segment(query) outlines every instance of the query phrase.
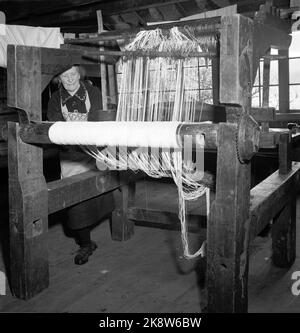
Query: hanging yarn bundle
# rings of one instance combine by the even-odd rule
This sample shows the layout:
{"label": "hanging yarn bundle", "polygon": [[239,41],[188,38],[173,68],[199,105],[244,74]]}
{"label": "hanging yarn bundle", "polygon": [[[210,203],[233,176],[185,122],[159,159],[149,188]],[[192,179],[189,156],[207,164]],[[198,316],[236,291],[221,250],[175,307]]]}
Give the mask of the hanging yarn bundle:
{"label": "hanging yarn bundle", "polygon": [[[180,30],[176,27],[169,30],[158,29],[141,31],[131,43],[126,46],[125,51],[138,51],[143,52],[148,51],[169,52],[173,57],[158,57],[152,58],[143,56],[125,57],[122,62],[122,72],[117,113],[117,121],[138,121],[142,128],[142,122],[169,121],[167,122],[194,122],[195,116],[196,104],[199,100],[199,92],[191,87],[195,82],[199,86],[199,76],[195,70],[199,59],[189,57],[189,53],[208,51],[215,47],[215,38],[210,36],[196,37],[193,30],[186,27]],[[194,254],[190,253],[187,239],[186,214],[185,200],[196,200],[206,193],[207,209],[207,215],[209,211],[209,186],[210,180],[204,177],[204,170],[198,170],[192,160],[183,160],[183,149],[151,149],[150,155],[151,140],[150,136],[148,148],[142,149],[135,149],[130,151],[122,146],[112,150],[108,148],[101,150],[95,147],[86,147],[88,153],[111,168],[141,170],[152,177],[172,177],[178,189],[179,201],[179,216],[181,223],[181,233],[185,258],[190,259],[203,254],[203,246]],[[197,139],[199,149],[204,149],[204,135]],[[139,131],[141,136],[143,131]]]}
{"label": "hanging yarn bundle", "polygon": [[[203,36],[196,38],[192,33],[191,28],[186,27],[182,33],[177,26],[169,30],[147,30],[139,32],[134,40],[126,46],[125,51],[136,51],[145,52],[149,51],[168,52],[173,57],[158,57],[154,58],[136,57],[125,57],[121,69],[122,75],[119,98],[117,118],[118,121],[127,121],[131,120],[138,121],[194,121],[196,103],[200,98],[197,94],[199,93],[200,79],[198,71],[194,69],[198,67],[198,58],[192,58],[188,56],[191,53],[206,51],[216,47],[216,39],[212,36]],[[208,58],[205,58],[207,64]]]}

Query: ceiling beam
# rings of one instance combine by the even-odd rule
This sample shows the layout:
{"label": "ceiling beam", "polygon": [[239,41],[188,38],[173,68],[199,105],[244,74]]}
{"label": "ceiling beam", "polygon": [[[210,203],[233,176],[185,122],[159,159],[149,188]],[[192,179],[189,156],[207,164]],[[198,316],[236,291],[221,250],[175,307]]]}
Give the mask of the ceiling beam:
{"label": "ceiling beam", "polygon": [[[32,1],[16,0],[11,1],[5,0],[1,2],[1,10],[5,12],[9,15],[13,12],[13,19],[9,17],[10,21],[15,20],[19,20],[28,18],[29,16],[40,15],[45,15],[51,13],[61,13],[59,12],[70,10],[70,7],[76,7],[76,9],[94,4],[98,4],[106,0],[72,0],[71,5],[69,0],[51,0],[53,1],[41,0],[39,1],[39,5],[38,7],[36,1]],[[22,6],[20,9],[20,3]]]}
{"label": "ceiling beam", "polygon": [[[122,17],[119,15],[114,15],[110,16],[110,18],[111,22],[112,21],[114,26],[116,30],[122,30],[122,29],[126,30],[131,28],[131,25],[124,21]],[[111,30],[110,28],[109,30]]]}
{"label": "ceiling beam", "polygon": [[[248,7],[251,6],[257,8],[260,6],[258,5],[265,4],[266,2],[266,0],[259,0],[255,1],[251,0],[239,0],[241,1],[236,1],[238,8],[240,8],[248,6]],[[274,0],[273,3],[274,6],[280,8],[288,8],[289,6],[289,0]]]}
{"label": "ceiling beam", "polygon": [[[58,4],[55,6],[51,5],[52,1],[48,1],[49,10],[42,12],[43,5],[37,6],[26,16],[20,17],[14,16],[7,16],[7,24],[21,24],[37,26],[64,26],[70,24],[77,26],[77,21],[81,21],[91,19],[96,19],[96,10],[102,10],[104,17],[150,9],[167,5],[177,5],[177,10],[184,8],[179,5],[192,0],[125,0],[127,1],[115,0],[108,1],[100,0],[97,1],[93,0],[72,0],[72,3],[69,1],[62,0],[54,2]],[[257,10],[260,4],[264,4],[265,0],[252,1],[248,0],[233,1],[225,0],[194,0],[194,4],[202,11],[209,9],[211,5],[222,6],[234,3],[237,3],[238,7],[238,12],[243,13],[253,10]],[[274,0],[274,5],[280,7],[288,7],[289,0]],[[27,3],[22,0],[17,0],[18,3],[23,1],[25,9]],[[1,1],[1,5],[10,2],[6,1]],[[65,6],[66,2],[68,2],[68,6]],[[45,0],[44,3],[48,2]]]}
{"label": "ceiling beam", "polygon": [[58,26],[64,24],[65,22],[85,19],[91,15],[96,15],[96,10],[102,10],[103,15],[113,15],[126,13],[154,7],[186,2],[191,0],[129,0],[125,1],[117,0],[118,1],[101,2],[97,1],[93,1],[79,5],[73,6],[70,10],[70,7],[61,9],[57,8],[51,12],[30,15],[28,17],[8,19],[8,23],[12,24],[29,23],[33,25],[49,26]]}
{"label": "ceiling beam", "polygon": [[140,14],[136,11],[133,12],[133,13],[138,19],[140,24],[145,25],[147,25],[147,23],[141,15],[138,15]]}
{"label": "ceiling beam", "polygon": [[205,0],[195,0],[196,3],[198,8],[201,10],[204,10],[206,7],[207,1]]}
{"label": "ceiling beam", "polygon": [[180,13],[182,17],[188,16],[187,15],[183,7],[180,3],[176,3],[175,5],[177,9]]}
{"label": "ceiling beam", "polygon": [[162,14],[159,10],[159,9],[155,7],[152,7],[148,9],[149,13],[151,17],[154,21],[163,21],[164,19],[163,15]]}
{"label": "ceiling beam", "polygon": [[221,8],[226,7],[232,5],[232,2],[228,0],[211,0],[214,4]]}

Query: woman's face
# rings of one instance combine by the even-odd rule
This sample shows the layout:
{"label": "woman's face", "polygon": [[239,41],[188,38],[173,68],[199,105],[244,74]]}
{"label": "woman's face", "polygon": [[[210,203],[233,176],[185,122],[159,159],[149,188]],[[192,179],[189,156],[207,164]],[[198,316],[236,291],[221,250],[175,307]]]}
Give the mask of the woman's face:
{"label": "woman's face", "polygon": [[75,93],[78,89],[80,86],[80,75],[77,67],[73,67],[71,68],[60,75],[60,79],[65,89],[70,93]]}

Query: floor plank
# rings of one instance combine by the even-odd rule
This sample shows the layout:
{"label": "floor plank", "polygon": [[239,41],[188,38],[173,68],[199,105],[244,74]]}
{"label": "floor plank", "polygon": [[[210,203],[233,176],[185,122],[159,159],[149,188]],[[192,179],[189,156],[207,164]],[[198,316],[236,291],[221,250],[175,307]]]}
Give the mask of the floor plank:
{"label": "floor plank", "polygon": [[[48,243],[50,267],[50,287],[29,301],[22,301],[12,297],[8,288],[6,296],[0,296],[0,312],[47,312],[62,313],[66,312],[127,313],[145,312],[150,313],[198,313],[205,306],[206,298],[204,286],[199,282],[203,280],[203,260],[193,260],[189,261],[183,258],[181,244],[180,233],[176,231],[165,230],[136,226],[134,238],[124,242],[111,241],[110,230],[108,221],[104,221],[92,230],[92,236],[99,246],[87,264],[82,266],[76,266],[73,262],[73,257],[76,250],[76,245],[71,237],[65,234],[62,225],[64,218],[63,214],[52,215],[48,235]],[[300,298],[292,295],[291,290],[292,281],[291,276],[294,271],[300,270],[299,214],[297,220],[297,260],[289,270],[276,268],[272,266],[270,258],[270,237],[257,237],[251,247],[249,286],[249,312],[300,312]],[[167,194],[163,184],[161,188],[156,190],[156,195],[148,196],[147,202],[145,194],[139,196],[141,205],[144,199],[145,208],[162,201],[159,193],[164,193],[165,197],[163,201],[170,210],[176,209],[176,193]],[[1,220],[0,235],[0,249],[5,249],[7,237],[6,231],[7,224]],[[6,271],[7,265],[6,251],[0,251],[0,271]],[[190,234],[191,248],[195,251],[200,244],[197,234]],[[149,195],[151,184],[143,184],[145,190]],[[300,199],[297,207],[300,214]],[[3,217],[8,212],[2,212]],[[205,206],[201,208],[205,212]]]}

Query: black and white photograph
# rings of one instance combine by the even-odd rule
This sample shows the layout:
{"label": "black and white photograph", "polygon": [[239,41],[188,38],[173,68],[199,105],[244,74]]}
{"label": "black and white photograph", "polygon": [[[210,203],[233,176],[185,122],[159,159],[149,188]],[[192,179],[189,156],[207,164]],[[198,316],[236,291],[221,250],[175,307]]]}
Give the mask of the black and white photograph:
{"label": "black and white photograph", "polygon": [[[145,328],[193,328],[207,330],[219,324],[222,330],[242,314],[245,328],[252,315],[299,314],[300,306],[300,0],[52,0],[0,0],[0,326],[3,314],[14,325],[13,315],[59,315],[75,328],[86,325],[96,328],[116,328],[126,331]],[[50,326],[58,323],[59,317],[48,317]],[[269,325],[277,323],[269,316]]]}

